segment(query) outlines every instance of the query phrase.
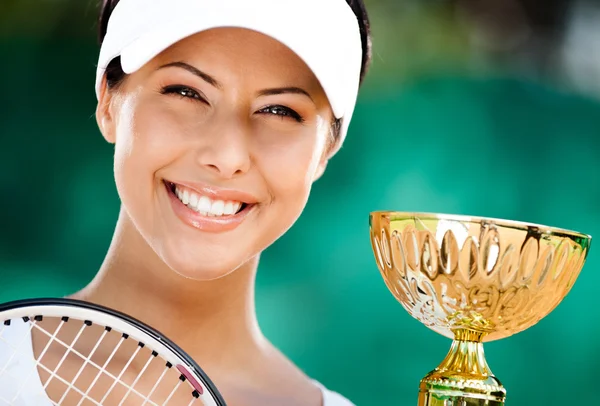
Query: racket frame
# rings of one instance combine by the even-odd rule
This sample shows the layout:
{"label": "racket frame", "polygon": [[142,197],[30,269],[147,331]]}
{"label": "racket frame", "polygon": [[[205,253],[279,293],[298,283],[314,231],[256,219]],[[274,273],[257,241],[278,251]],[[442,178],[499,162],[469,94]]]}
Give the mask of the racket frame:
{"label": "racket frame", "polygon": [[[113,309],[100,305],[80,300],[67,298],[34,298],[16,300],[0,304],[0,323],[5,323],[9,320],[28,318],[32,320],[37,316],[62,318],[66,316],[83,322],[88,321],[104,327],[109,327],[128,336],[155,351],[188,379],[193,387],[197,386],[190,378],[200,377],[200,388],[196,388],[203,402],[208,406],[226,406],[224,399],[214,384],[203,370],[190,356],[171,340],[152,327],[131,316]],[[207,391],[209,396],[205,395],[203,391]],[[69,312],[64,312],[67,307]]]}

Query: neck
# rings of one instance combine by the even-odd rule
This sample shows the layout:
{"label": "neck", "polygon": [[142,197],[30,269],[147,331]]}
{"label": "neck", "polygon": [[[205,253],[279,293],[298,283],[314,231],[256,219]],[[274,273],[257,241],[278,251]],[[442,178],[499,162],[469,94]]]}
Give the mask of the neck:
{"label": "neck", "polygon": [[106,306],[125,313],[153,327],[172,340],[193,358],[216,375],[223,371],[230,371],[233,365],[249,360],[250,354],[263,353],[265,341],[259,329],[255,313],[254,288],[258,256],[228,275],[216,280],[199,282],[182,277],[166,266],[142,237],[125,212],[121,210],[115,233],[105,261],[95,279],[85,288],[71,297]]}

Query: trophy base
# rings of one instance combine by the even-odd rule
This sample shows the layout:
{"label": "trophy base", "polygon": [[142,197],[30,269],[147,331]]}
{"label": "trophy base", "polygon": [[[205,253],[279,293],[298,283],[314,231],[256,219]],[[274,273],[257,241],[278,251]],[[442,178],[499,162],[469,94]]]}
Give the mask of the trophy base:
{"label": "trophy base", "polygon": [[419,397],[418,406],[503,406],[505,405],[504,401],[498,401],[487,399],[482,399],[465,397],[460,394],[448,394],[424,393],[420,393]]}
{"label": "trophy base", "polygon": [[[477,389],[466,387],[465,382],[456,382],[453,388],[441,383],[433,384],[430,382],[422,382],[418,400],[418,406],[505,406],[505,394],[502,389],[489,387],[488,388],[480,387]],[[463,386],[460,389],[456,386]]]}
{"label": "trophy base", "polygon": [[433,371],[421,380],[418,402],[418,406],[505,406],[506,391],[499,380],[494,376],[486,362],[481,339],[483,335],[475,332],[462,330],[455,332],[456,338],[453,342],[450,350],[443,362]]}

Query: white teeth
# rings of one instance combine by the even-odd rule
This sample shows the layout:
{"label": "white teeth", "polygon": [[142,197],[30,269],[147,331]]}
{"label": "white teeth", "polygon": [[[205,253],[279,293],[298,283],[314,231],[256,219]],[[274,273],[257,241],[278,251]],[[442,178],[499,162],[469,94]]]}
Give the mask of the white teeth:
{"label": "white teeth", "polygon": [[212,204],[210,199],[209,198],[205,196],[201,196],[199,199],[197,207],[200,212],[209,212],[211,209]]}
{"label": "white teeth", "polygon": [[229,201],[226,203],[225,203],[223,211],[223,214],[228,215],[234,214],[235,213],[233,209],[233,202]]}
{"label": "white teeth", "polygon": [[240,201],[233,201],[213,200],[206,196],[199,195],[186,189],[181,189],[176,186],[175,191],[176,196],[186,205],[193,210],[205,216],[211,217],[227,215],[232,215],[238,212],[242,204]]}
{"label": "white teeth", "polygon": [[217,200],[212,203],[211,212],[218,216],[219,216],[223,215],[224,211],[224,207],[225,205],[224,201],[221,200]]}

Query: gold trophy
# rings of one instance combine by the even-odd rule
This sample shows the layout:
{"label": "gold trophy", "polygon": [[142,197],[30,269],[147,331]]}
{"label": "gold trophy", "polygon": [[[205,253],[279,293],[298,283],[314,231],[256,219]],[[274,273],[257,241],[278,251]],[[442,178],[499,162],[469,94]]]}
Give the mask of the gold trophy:
{"label": "gold trophy", "polygon": [[418,406],[503,406],[506,398],[506,390],[492,372],[485,359],[483,343],[508,337],[534,325],[547,315],[563,300],[574,284],[584,264],[590,247],[591,237],[580,233],[544,226],[504,220],[449,215],[393,212],[373,212],[370,216],[370,237],[377,264],[388,289],[410,314],[431,329],[453,340],[450,351],[440,365],[421,380],[418,401]]}

